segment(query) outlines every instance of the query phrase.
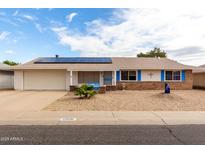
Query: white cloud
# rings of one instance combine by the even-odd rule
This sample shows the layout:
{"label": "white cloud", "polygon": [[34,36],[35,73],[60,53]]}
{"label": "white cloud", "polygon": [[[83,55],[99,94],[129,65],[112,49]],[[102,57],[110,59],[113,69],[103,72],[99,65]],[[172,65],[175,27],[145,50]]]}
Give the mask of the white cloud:
{"label": "white cloud", "polygon": [[4,53],[8,54],[12,54],[16,53],[12,50],[7,50],[5,51],[4,52]]}
{"label": "white cloud", "polygon": [[69,23],[72,22],[73,18],[78,15],[77,14],[76,12],[72,12],[74,13],[70,13],[70,14],[66,16],[66,20],[67,19]]}
{"label": "white cloud", "polygon": [[36,17],[29,15],[24,14],[23,16],[22,14],[22,17],[28,20],[32,21],[36,20]]}
{"label": "white cloud", "polygon": [[60,21],[50,20],[50,23],[51,27],[59,27],[63,26],[63,23],[59,22]]}
{"label": "white cloud", "polygon": [[21,23],[26,23],[26,20],[22,19],[23,18],[16,17],[15,20]]}
{"label": "white cloud", "polygon": [[12,21],[12,19],[5,17],[4,18],[0,18],[1,23],[2,22],[7,23],[14,26],[18,26],[18,24],[17,23]]}
{"label": "white cloud", "polygon": [[[175,11],[171,9],[162,10],[154,9],[119,9],[114,11],[113,15],[108,19],[98,19],[86,23],[86,32],[81,32],[63,27],[53,28],[53,31],[57,33],[60,43],[64,45],[68,45],[72,50],[81,52],[81,55],[88,56],[136,56],[136,54],[142,51],[147,51],[154,47],[161,47],[167,51],[169,57],[187,64],[201,64],[205,63],[205,10],[187,11],[179,10]],[[187,61],[190,50],[187,49],[192,48],[192,53],[200,49],[192,60]],[[182,54],[175,56],[176,52],[180,52]]]}
{"label": "white cloud", "polygon": [[9,32],[0,32],[0,42],[2,40],[6,40],[10,34]]}
{"label": "white cloud", "polygon": [[37,30],[41,33],[43,33],[47,28],[41,26],[40,24],[36,23],[35,26]]}
{"label": "white cloud", "polygon": [[13,16],[17,16],[19,12],[17,9],[13,14]]}

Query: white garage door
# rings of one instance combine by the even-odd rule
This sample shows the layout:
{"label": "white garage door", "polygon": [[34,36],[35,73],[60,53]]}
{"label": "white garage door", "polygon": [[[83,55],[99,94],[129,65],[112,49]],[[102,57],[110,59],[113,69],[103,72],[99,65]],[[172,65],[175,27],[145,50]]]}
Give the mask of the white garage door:
{"label": "white garage door", "polygon": [[30,70],[28,71],[24,71],[24,90],[65,90],[66,88],[66,71],[62,70]]}
{"label": "white garage door", "polygon": [[0,71],[0,89],[13,89],[14,87],[14,73],[10,71]]}

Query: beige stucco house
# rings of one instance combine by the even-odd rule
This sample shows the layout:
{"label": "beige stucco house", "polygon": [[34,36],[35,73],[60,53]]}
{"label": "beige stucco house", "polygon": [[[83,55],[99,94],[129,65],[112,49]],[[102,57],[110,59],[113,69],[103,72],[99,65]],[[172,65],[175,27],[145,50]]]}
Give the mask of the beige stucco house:
{"label": "beige stucco house", "polygon": [[184,65],[172,60],[165,58],[153,58],[121,57],[76,57],[57,57],[48,57],[38,58],[31,61],[27,63],[19,65],[14,68],[14,88],[17,90],[70,90],[74,87],[79,85],[83,83],[95,84],[101,86],[106,87],[107,90],[126,89],[164,89],[164,82],[169,82],[172,89],[192,89],[193,80],[192,75],[192,67],[190,66]]}
{"label": "beige stucco house", "polygon": [[8,65],[0,63],[0,90],[3,89],[13,89],[14,87],[14,73]]}

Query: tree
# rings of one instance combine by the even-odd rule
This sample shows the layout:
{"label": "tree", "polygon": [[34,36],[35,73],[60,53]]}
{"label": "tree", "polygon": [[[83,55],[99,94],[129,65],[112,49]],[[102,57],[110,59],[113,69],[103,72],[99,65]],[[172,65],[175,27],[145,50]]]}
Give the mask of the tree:
{"label": "tree", "polygon": [[76,90],[75,95],[81,96],[79,97],[81,98],[89,98],[97,94],[95,90],[94,92],[94,87],[91,85],[83,84],[82,86],[77,89]]}
{"label": "tree", "polygon": [[7,60],[3,61],[3,64],[6,64],[12,66],[18,65],[19,63],[12,61]]}
{"label": "tree", "polygon": [[166,58],[167,56],[166,52],[165,51],[160,49],[160,48],[155,47],[154,49],[148,52],[144,53],[140,52],[142,53],[137,54],[137,57],[157,57]]}

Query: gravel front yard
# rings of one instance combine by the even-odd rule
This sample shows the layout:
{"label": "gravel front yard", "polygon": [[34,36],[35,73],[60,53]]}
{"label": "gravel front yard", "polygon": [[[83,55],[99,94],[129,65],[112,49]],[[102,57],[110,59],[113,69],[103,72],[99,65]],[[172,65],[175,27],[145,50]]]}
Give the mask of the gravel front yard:
{"label": "gravel front yard", "polygon": [[71,92],[70,92],[61,98],[57,100],[45,108],[43,110],[56,111],[205,111],[205,90],[178,90],[174,91],[170,94],[165,94],[161,93],[164,91],[154,90],[134,91],[128,90],[130,91],[112,91],[105,94],[98,94],[90,99],[80,99]]}

